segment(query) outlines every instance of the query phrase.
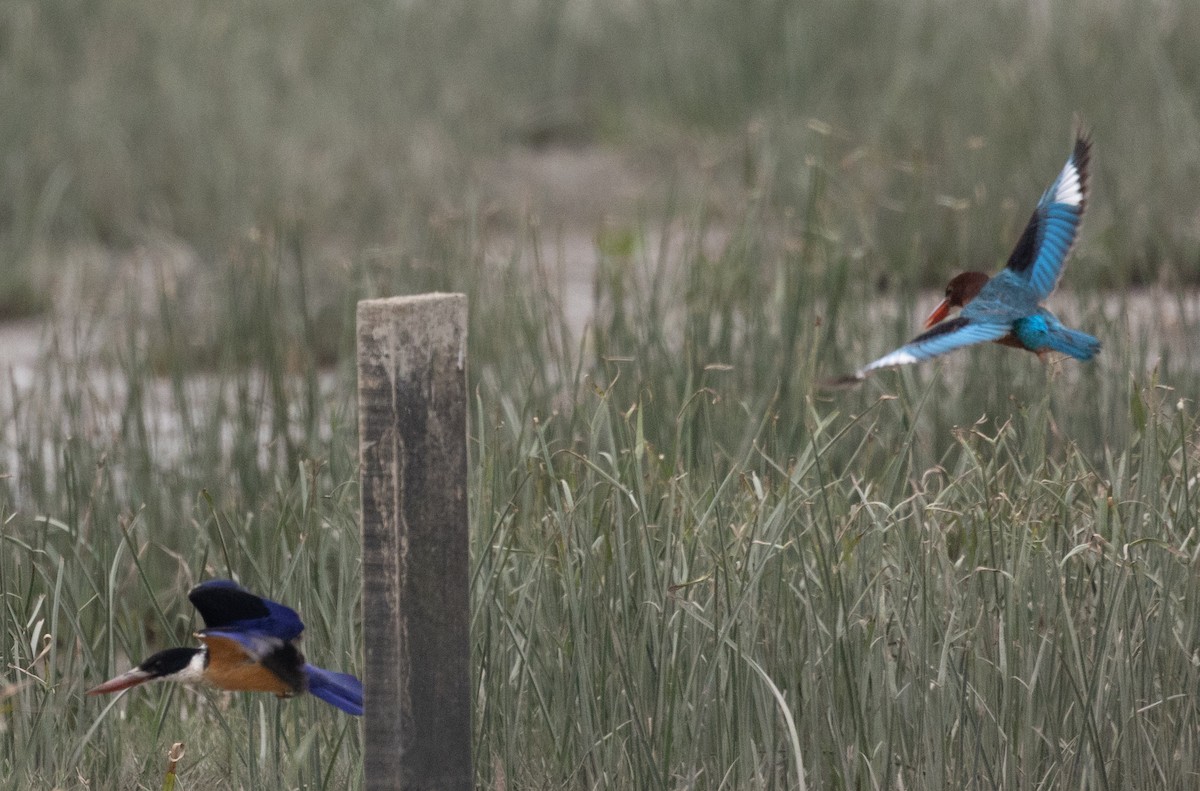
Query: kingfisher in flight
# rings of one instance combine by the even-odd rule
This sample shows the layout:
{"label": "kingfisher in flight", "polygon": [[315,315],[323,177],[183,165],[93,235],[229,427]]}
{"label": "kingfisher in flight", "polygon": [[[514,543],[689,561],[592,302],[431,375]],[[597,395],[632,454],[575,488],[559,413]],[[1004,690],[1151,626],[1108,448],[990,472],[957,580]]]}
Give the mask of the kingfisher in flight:
{"label": "kingfisher in flight", "polygon": [[[1058,176],[1041,197],[1004,269],[991,278],[980,272],[966,272],[955,277],[947,287],[945,298],[926,320],[926,331],[905,345],[830,384],[838,385],[858,383],[875,370],[917,363],[963,347],[986,342],[996,342],[1035,352],[1040,356],[1053,350],[1082,361],[1091,360],[1100,350],[1101,342],[1091,335],[1066,327],[1055,315],[1040,305],[1054,291],[1075,241],[1087,202],[1091,143],[1086,133],[1078,132],[1072,153]],[[946,319],[952,308],[962,308],[957,317]]]}
{"label": "kingfisher in flight", "polygon": [[183,647],[167,649],[153,655],[134,668],[88,691],[88,696],[117,692],[151,681],[166,680],[192,684],[207,684],[224,690],[271,692],[284,699],[305,691],[352,715],[361,716],[363,712],[363,691],[361,682],[353,675],[326,670],[307,663],[295,644],[305,627],[297,613],[288,607],[256,595],[230,580],[209,580],[189,591],[188,598],[204,620],[205,628],[195,634],[204,646],[197,648]]}

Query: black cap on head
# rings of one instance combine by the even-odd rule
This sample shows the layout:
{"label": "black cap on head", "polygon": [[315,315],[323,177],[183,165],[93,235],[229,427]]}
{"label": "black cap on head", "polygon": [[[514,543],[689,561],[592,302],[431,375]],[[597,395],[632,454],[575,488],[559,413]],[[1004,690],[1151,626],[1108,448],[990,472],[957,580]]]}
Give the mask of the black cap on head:
{"label": "black cap on head", "polygon": [[201,650],[197,648],[180,648],[167,649],[154,654],[142,662],[137,668],[153,678],[161,678],[183,670]]}
{"label": "black cap on head", "polygon": [[[87,691],[87,695],[97,695],[118,692],[151,681],[172,677],[188,669],[195,657],[203,651],[197,648],[172,648],[154,654],[135,667]],[[175,679],[186,682],[193,682],[199,679],[198,667]]]}

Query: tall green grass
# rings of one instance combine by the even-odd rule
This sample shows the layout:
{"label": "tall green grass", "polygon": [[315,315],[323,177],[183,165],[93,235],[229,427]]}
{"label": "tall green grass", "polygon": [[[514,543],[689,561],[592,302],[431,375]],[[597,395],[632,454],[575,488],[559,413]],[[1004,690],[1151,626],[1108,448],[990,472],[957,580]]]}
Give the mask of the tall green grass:
{"label": "tall green grass", "polygon": [[[628,245],[599,244],[590,342],[574,341],[554,290],[541,287],[554,269],[536,232],[527,235],[531,256],[488,259],[485,228],[466,215],[425,248],[421,259],[463,262],[460,272],[365,257],[347,268],[351,296],[433,287],[466,289],[472,298],[470,467],[476,776],[483,787],[1061,787],[1191,786],[1195,755],[1196,549],[1196,371],[1155,361],[1159,351],[1104,323],[1087,299],[1055,298],[1107,344],[1098,363],[1049,365],[995,345],[928,366],[877,375],[860,390],[831,396],[812,383],[906,339],[917,321],[915,304],[881,304],[819,223],[829,199],[814,179],[813,206],[780,238],[751,204],[714,251],[705,215],[682,217],[684,244],[647,245],[651,232],[632,228]],[[115,701],[82,697],[84,689],[162,646],[190,643],[194,620],[184,594],[199,579],[226,575],[296,607],[307,621],[310,660],[352,671],[359,669],[357,491],[350,367],[321,368],[307,339],[317,302],[300,286],[303,265],[268,233],[222,264],[217,279],[239,278],[209,309],[213,334],[200,368],[175,341],[193,309],[181,290],[161,289],[155,315],[61,332],[31,382],[5,388],[0,630],[5,671],[0,766],[16,786],[160,784],[165,751],[177,740],[188,745],[178,782],[236,788],[272,783],[337,789],[358,782],[358,723],[315,701],[144,688]]]}
{"label": "tall green grass", "polygon": [[[644,439],[640,409],[629,414],[596,396],[588,419],[591,441],[576,449],[554,443],[541,428],[522,432],[523,468],[484,464],[482,490],[492,516],[479,546],[475,625],[480,693],[477,742],[485,777],[502,773],[516,786],[798,788],[902,787],[1188,787],[1194,779],[1196,648],[1193,509],[1175,471],[1195,437],[1194,416],[1153,427],[1145,442],[1097,469],[1076,452],[1045,458],[1040,437],[1047,415],[1017,419],[994,434],[965,430],[937,469],[897,465],[901,484],[852,472],[865,446],[845,435],[846,419],[809,412],[810,439],[789,459],[752,450],[728,460],[731,470],[714,478],[704,466],[678,471],[665,466]],[[481,440],[484,458],[519,432],[515,427]],[[833,470],[837,446],[849,444],[849,470]]]}
{"label": "tall green grass", "polygon": [[[1096,365],[1042,364],[991,346],[946,363],[879,376],[860,392],[833,397],[812,389],[819,373],[907,339],[917,314],[906,304],[895,321],[877,322],[869,287],[828,271],[845,263],[804,260],[822,246],[795,253],[751,242],[762,221],[751,211],[718,258],[686,254],[676,271],[650,254],[647,266],[600,268],[598,356],[584,359],[572,406],[513,411],[509,389],[478,398],[475,623],[479,701],[477,728],[481,784],[584,787],[877,788],[890,787],[1187,787],[1193,782],[1197,629],[1194,611],[1196,417],[1193,370],[1172,370],[1169,387],[1151,370],[1158,348],[1132,345],[1120,332],[1104,332],[1105,354]],[[816,319],[841,315],[836,328]]]}
{"label": "tall green grass", "polygon": [[319,374],[316,360],[288,354],[304,337],[305,302],[298,293],[270,290],[293,265],[265,241],[251,263],[234,257],[229,269],[246,275],[217,308],[218,340],[206,346],[214,356],[197,374],[195,353],[164,354],[190,307],[177,292],[162,290],[158,314],[114,323],[91,314],[80,328],[63,321],[49,331],[48,353],[23,385],[6,379],[3,419],[4,468],[0,627],[6,685],[0,729],[0,772],[11,787],[159,785],[168,747],[181,740],[188,747],[178,782],[238,787],[284,783],[292,787],[341,788],[358,776],[359,744],[355,723],[308,697],[282,707],[272,699],[228,699],[163,687],[119,701],[82,697],[83,689],[167,646],[192,644],[196,621],[185,599],[188,589],[203,578],[230,577],[299,609],[307,625],[306,655],[316,664],[356,671],[361,648],[356,615],[360,579],[353,407]]}

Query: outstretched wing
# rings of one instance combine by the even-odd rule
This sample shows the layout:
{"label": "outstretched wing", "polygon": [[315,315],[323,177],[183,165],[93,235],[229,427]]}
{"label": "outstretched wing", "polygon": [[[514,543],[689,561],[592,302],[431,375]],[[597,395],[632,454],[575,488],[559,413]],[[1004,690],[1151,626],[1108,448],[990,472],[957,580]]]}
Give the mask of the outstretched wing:
{"label": "outstretched wing", "polygon": [[998,340],[1008,334],[1011,329],[1011,323],[980,322],[961,316],[940,323],[903,346],[865,366],[845,381],[860,381],[877,369],[901,366],[920,362],[966,346]]}
{"label": "outstretched wing", "polygon": [[1045,299],[1054,289],[1060,277],[1066,260],[1075,242],[1086,205],[1088,189],[1088,171],[1091,143],[1087,136],[1081,133],[1076,136],[1074,150],[1057,178],[1042,196],[1007,263],[1007,268],[1027,282],[1037,294],[1039,301]]}
{"label": "outstretched wing", "polygon": [[231,580],[209,580],[195,587],[187,596],[205,621],[206,632],[219,629],[224,632],[251,635],[257,634],[287,642],[298,638],[304,629],[304,625],[296,612],[288,607],[253,594]]}

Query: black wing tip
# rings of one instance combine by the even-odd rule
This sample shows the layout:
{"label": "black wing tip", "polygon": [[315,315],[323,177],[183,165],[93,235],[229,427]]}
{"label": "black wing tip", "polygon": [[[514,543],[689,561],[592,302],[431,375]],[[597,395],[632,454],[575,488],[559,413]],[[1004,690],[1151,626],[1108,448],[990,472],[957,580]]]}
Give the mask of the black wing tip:
{"label": "black wing tip", "polygon": [[1075,122],[1075,141],[1072,155],[1072,159],[1079,173],[1080,187],[1083,197],[1080,208],[1081,214],[1086,207],[1089,189],[1090,164],[1092,147],[1092,139],[1090,131],[1077,116]]}
{"label": "black wing tip", "polygon": [[1092,142],[1091,130],[1083,120],[1080,114],[1076,113],[1073,121],[1075,145],[1075,149],[1077,153],[1081,153],[1086,156],[1086,152],[1090,149]]}
{"label": "black wing tip", "polygon": [[209,628],[215,628],[239,621],[266,617],[270,615],[270,611],[262,598],[230,580],[209,580],[194,587],[188,594],[188,598]]}

